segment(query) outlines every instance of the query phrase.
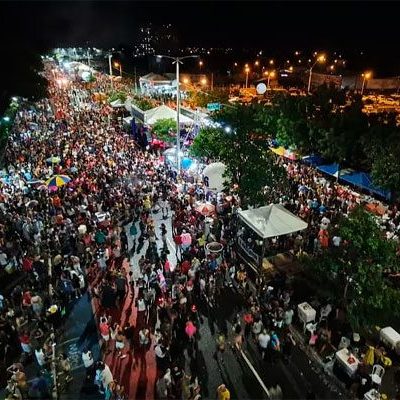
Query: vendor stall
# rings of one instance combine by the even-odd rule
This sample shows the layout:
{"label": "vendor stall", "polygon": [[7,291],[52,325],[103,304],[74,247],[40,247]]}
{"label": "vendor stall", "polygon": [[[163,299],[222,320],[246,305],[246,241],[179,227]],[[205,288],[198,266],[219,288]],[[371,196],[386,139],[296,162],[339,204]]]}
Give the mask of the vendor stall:
{"label": "vendor stall", "polygon": [[257,267],[262,268],[264,263],[269,263],[265,257],[268,246],[267,239],[289,234],[303,230],[307,228],[308,224],[279,204],[272,204],[264,207],[242,211],[239,211],[239,225],[238,244],[240,249],[255,263]]}

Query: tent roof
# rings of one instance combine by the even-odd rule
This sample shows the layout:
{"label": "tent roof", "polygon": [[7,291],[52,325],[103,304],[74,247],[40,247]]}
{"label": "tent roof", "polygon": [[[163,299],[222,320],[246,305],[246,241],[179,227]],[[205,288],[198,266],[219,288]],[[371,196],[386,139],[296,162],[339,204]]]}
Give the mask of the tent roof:
{"label": "tent roof", "polygon": [[163,75],[159,74],[156,74],[151,72],[141,77],[140,76],[140,80],[154,81],[161,82],[170,82],[171,80],[167,77]]}
{"label": "tent roof", "polygon": [[390,191],[385,190],[377,186],[373,185],[371,177],[369,174],[362,172],[355,172],[350,174],[340,175],[340,179],[344,181],[359,187],[363,189],[368,190],[385,198],[390,198]]}
{"label": "tent roof", "polygon": [[120,107],[122,107],[126,104],[119,99],[117,99],[111,102],[110,103],[111,107],[117,108]]}
{"label": "tent roof", "polygon": [[[157,121],[161,119],[170,119],[168,118],[176,119],[178,113],[173,109],[165,105],[162,105],[144,112],[144,122],[151,125]],[[180,122],[184,124],[188,124],[193,122],[192,119],[184,115],[180,114]]]}
{"label": "tent roof", "polygon": [[337,176],[337,175],[339,172],[339,164],[337,163],[332,163],[334,164],[322,165],[318,166],[317,169],[329,175],[333,176]]}
{"label": "tent roof", "polygon": [[239,211],[239,217],[261,237],[264,239],[296,232],[307,228],[308,224],[279,204],[270,204],[272,205],[265,206],[255,209]]}
{"label": "tent roof", "polygon": [[317,166],[322,164],[323,162],[323,158],[320,156],[316,154],[311,154],[313,155],[306,156],[302,158],[303,162],[312,166]]}

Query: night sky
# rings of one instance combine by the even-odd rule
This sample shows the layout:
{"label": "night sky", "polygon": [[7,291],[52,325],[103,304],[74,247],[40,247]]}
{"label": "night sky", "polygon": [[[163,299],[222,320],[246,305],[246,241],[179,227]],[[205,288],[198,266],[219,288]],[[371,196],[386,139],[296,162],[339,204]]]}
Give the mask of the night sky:
{"label": "night sky", "polygon": [[396,2],[287,2],[237,2],[222,1],[196,2],[185,1],[177,2],[80,2],[76,1],[62,2],[24,2],[11,2],[0,2],[1,38],[3,47],[43,47],[91,45],[109,47],[121,44],[129,45],[133,42],[135,29],[139,24],[150,21],[156,24],[171,23],[176,26],[181,45],[197,45],[218,47],[261,48],[274,55],[299,49],[312,51],[318,49],[352,53],[363,51],[369,57],[368,62],[378,63],[381,69],[400,75],[398,53],[400,34]]}

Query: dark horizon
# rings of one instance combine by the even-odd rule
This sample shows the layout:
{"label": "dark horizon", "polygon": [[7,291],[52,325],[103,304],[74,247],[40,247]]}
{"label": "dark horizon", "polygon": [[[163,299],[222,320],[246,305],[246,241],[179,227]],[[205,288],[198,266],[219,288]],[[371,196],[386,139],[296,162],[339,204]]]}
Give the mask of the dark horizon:
{"label": "dark horizon", "polygon": [[286,55],[298,50],[308,51],[321,50],[343,52],[347,57],[359,58],[358,62],[365,68],[379,68],[378,74],[400,74],[400,63],[394,52],[398,45],[400,35],[397,24],[396,2],[292,2],[288,1],[272,2],[230,2],[226,1],[206,2],[159,2],[155,1],[143,2],[73,1],[65,2],[37,1],[19,2],[0,2],[3,47],[12,49],[23,48],[38,51],[55,47],[79,46],[116,47],[133,43],[137,27],[148,22],[156,24],[170,23],[176,28],[180,41],[179,46],[232,47],[237,51],[244,49],[262,49],[271,56]]}

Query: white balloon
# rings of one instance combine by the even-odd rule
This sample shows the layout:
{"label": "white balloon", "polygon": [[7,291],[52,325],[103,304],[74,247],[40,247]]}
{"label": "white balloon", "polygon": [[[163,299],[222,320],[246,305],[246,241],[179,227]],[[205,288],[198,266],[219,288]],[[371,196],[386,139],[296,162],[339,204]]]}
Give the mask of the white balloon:
{"label": "white balloon", "polygon": [[226,165],[220,162],[218,162],[207,165],[203,171],[203,175],[208,183],[208,189],[214,191],[222,191],[224,188],[224,183],[227,179],[223,176],[226,170]]}

